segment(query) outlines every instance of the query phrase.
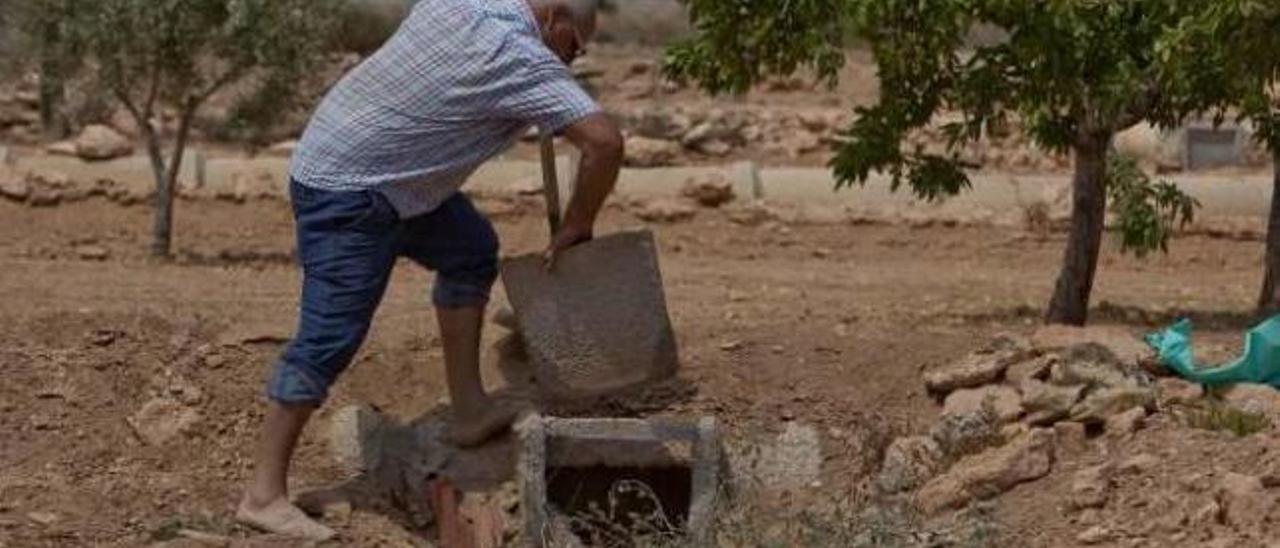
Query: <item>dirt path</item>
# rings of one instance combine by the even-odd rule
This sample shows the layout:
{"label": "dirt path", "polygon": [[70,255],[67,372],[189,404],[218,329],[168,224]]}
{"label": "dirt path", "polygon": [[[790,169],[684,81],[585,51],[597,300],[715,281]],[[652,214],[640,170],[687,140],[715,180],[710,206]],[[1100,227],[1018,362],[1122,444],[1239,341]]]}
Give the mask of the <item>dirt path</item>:
{"label": "dirt path", "polygon": [[[293,328],[299,277],[290,260],[292,227],[285,203],[266,201],[237,205],[205,201],[180,203],[177,234],[182,259],[173,264],[150,263],[144,256],[149,210],[90,201],[46,210],[0,205],[0,372],[0,546],[140,545],[187,526],[247,537],[229,524],[228,511],[248,471],[250,447],[261,411],[260,386],[271,360]],[[1051,286],[1062,244],[1060,236],[1041,239],[1014,231],[974,228],[736,225],[717,212],[703,212],[690,222],[657,227],[667,290],[691,392],[653,413],[714,414],[736,432],[779,429],[786,419],[807,422],[827,433],[865,428],[870,420],[899,432],[924,429],[938,411],[919,383],[921,367],[954,359],[1002,331],[1031,330]],[[1175,241],[1171,255],[1140,262],[1106,250],[1095,294],[1096,321],[1145,330],[1179,312],[1195,313],[1208,337],[1229,340],[1244,325],[1261,273],[1262,243],[1195,238]],[[426,302],[430,276],[406,264],[397,271],[367,346],[318,422],[343,403],[366,402],[396,417],[413,418],[443,402],[440,346]],[[158,395],[188,403],[200,416],[187,433],[157,447],[143,443],[126,420]],[[507,253],[536,250],[545,238],[539,214],[498,202],[483,203],[495,213]],[[838,498],[856,483],[859,448],[842,436],[825,437],[822,494]],[[1058,545],[1061,518],[1050,505],[1022,504],[1005,509],[1000,522],[1038,545]],[[413,543],[393,512],[358,510],[341,529],[352,545]],[[340,479],[316,427],[305,436],[295,474],[297,486],[322,486]],[[609,211],[602,231],[640,224],[631,214]],[[1015,491],[1016,498],[1033,498],[1034,484]]]}

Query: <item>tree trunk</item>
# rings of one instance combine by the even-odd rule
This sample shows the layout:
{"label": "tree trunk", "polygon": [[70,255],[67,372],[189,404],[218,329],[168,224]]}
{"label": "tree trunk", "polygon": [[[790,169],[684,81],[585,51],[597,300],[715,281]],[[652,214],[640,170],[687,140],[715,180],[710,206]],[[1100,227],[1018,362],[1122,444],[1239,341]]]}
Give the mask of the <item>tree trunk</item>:
{"label": "tree trunk", "polygon": [[1272,154],[1274,159],[1273,178],[1273,192],[1270,211],[1266,244],[1264,281],[1258,303],[1258,315],[1264,318],[1280,313],[1280,151]]}
{"label": "tree trunk", "polygon": [[177,186],[183,158],[191,126],[198,104],[189,104],[184,106],[171,158],[166,168],[162,155],[158,136],[148,129],[148,147],[157,181],[157,187],[153,234],[152,255],[156,257],[168,257],[172,249],[172,239],[175,198],[178,192]]}
{"label": "tree trunk", "polygon": [[[39,111],[41,127],[46,138],[55,139],[62,139],[67,137],[70,131],[68,121],[62,113],[62,106],[64,99],[64,79],[59,61],[54,53],[46,51],[41,55],[39,71]],[[46,24],[43,30],[46,50],[55,47],[60,40],[60,31],[57,22],[51,22]]]}
{"label": "tree trunk", "polygon": [[1076,161],[1073,182],[1073,204],[1070,233],[1061,270],[1046,318],[1047,323],[1083,326],[1087,320],[1089,303],[1105,226],[1106,200],[1105,184],[1107,156],[1113,134],[1104,132],[1080,136],[1074,147]]}

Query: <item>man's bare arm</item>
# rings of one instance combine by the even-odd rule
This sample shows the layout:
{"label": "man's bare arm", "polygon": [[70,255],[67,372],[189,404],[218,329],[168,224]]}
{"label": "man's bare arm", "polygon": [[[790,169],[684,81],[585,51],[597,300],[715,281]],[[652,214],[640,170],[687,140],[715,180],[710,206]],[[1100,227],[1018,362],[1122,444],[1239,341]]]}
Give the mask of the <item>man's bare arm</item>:
{"label": "man's bare arm", "polygon": [[604,113],[598,113],[587,117],[568,127],[564,133],[565,137],[581,151],[582,158],[573,193],[560,230],[548,250],[548,259],[553,261],[556,255],[574,245],[591,239],[597,217],[607,197],[614,190],[624,155],[624,140],[616,123]]}

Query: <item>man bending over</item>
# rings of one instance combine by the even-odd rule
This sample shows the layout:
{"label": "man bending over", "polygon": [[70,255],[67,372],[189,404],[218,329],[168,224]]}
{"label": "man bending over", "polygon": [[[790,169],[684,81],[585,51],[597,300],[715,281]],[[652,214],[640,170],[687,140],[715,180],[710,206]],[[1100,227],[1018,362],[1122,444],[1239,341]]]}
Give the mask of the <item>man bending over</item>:
{"label": "man bending over", "polygon": [[286,473],[301,430],[363,343],[397,258],[404,256],[438,274],[432,297],[440,327],[452,414],[449,438],[460,446],[478,445],[510,425],[515,413],[498,405],[484,392],[479,371],[479,349],[484,310],[497,274],[498,239],[491,225],[458,190],[480,164],[506,149],[531,126],[562,134],[582,152],[581,170],[561,228],[547,251],[549,257],[591,238],[596,216],[615,183],[623,154],[623,140],[616,126],[577,84],[567,68],[596,30],[595,0],[420,0],[392,39],[345,77],[324,98],[300,141],[290,167],[290,191],[304,276],[298,332],[276,365],[266,390],[270,400],[252,478],[237,512],[238,520],[267,531],[318,540],[332,538],[334,531],[308,518],[288,500]]}

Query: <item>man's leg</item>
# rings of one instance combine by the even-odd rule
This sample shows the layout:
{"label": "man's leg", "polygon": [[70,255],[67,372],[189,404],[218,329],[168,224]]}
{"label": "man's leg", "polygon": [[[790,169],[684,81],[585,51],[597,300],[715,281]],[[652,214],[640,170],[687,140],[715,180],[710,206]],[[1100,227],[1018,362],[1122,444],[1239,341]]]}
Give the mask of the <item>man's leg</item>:
{"label": "man's leg", "polygon": [[463,194],[457,194],[430,214],[411,220],[405,234],[404,253],[417,262],[438,273],[433,295],[444,351],[446,374],[454,415],[449,436],[454,443],[463,446],[478,445],[510,425],[516,411],[497,404],[485,393],[480,373],[480,346],[485,307],[497,273],[498,240],[492,226]]}
{"label": "man's leg", "polygon": [[295,208],[298,214],[299,254],[305,272],[298,332],[279,361],[268,385],[269,405],[256,458],[255,472],[237,512],[237,519],[266,531],[313,539],[329,539],[335,532],[307,517],[288,500],[287,473],[298,438],[313,411],[327,398],[329,388],[346,368],[365,339],[373,314],[382,298],[395,259],[396,221],[391,208],[373,193],[333,193],[295,188]]}

